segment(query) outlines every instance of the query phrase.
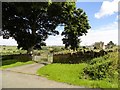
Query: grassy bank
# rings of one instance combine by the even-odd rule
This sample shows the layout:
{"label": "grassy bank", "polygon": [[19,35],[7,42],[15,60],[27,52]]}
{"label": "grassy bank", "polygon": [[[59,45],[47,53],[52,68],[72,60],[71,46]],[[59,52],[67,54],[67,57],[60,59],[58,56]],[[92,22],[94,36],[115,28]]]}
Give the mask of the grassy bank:
{"label": "grassy bank", "polygon": [[[37,71],[37,74],[41,76],[47,77],[49,79],[54,80],[60,82],[64,82],[70,84],[82,86],[86,87],[95,88],[118,88],[117,75],[115,74],[116,77],[114,79],[114,76],[110,78],[108,76],[109,72],[113,73],[113,74],[117,72],[117,63],[118,59],[117,56],[118,54],[113,52],[108,55],[104,56],[103,58],[101,57],[94,59],[89,63],[72,64],[51,64],[44,67],[43,67]],[[101,71],[98,70],[103,70],[103,68],[106,73],[105,76],[107,76],[107,79],[106,77],[100,80],[101,79],[97,79],[96,75],[100,75],[102,71]],[[84,77],[83,74],[82,74],[87,67],[88,67],[88,69],[90,73],[86,74],[85,73],[86,77],[88,74],[88,79],[87,77],[83,78],[80,77]],[[95,74],[96,79],[93,80],[89,75],[91,74],[92,72],[94,76]],[[110,66],[109,67],[107,70],[106,65],[108,65]],[[109,61],[111,63],[113,63],[109,65]],[[95,71],[100,71],[98,72],[98,73]],[[111,79],[112,81],[109,80]],[[91,67],[92,65],[92,69]],[[102,65],[102,69],[101,68]],[[108,63],[105,63],[106,62]]]}
{"label": "grassy bank", "polygon": [[[21,62],[15,62],[18,61],[13,59],[11,60],[6,60],[2,62],[2,66],[0,66],[0,69],[3,69],[10,68],[23,65],[35,63],[33,61]],[[12,63],[12,64],[9,63],[13,62]]]}
{"label": "grassy bank", "polygon": [[84,63],[81,64],[54,64],[48,65],[44,67],[43,67],[37,71],[37,74],[41,76],[47,77],[49,79],[56,80],[54,81],[64,82],[70,84],[83,86],[87,87],[98,88],[116,88],[117,86],[117,84],[111,83],[104,80],[94,80],[80,79],[80,75],[83,71],[83,68],[88,65]]}

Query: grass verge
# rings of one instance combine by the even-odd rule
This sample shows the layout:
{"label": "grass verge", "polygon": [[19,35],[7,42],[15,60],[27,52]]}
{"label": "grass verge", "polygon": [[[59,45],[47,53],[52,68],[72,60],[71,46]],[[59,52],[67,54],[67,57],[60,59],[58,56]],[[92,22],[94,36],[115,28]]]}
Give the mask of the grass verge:
{"label": "grass verge", "polygon": [[109,81],[103,80],[96,80],[82,79],[80,78],[81,74],[82,71],[83,73],[83,68],[87,66],[89,64],[83,63],[79,64],[51,64],[43,67],[38,70],[37,73],[38,75],[46,77],[49,79],[61,82],[63,82],[74,85],[82,86],[90,88],[116,88],[118,87],[117,84],[108,82]]}
{"label": "grass verge", "polygon": [[[15,60],[7,60],[2,62],[7,65],[0,66],[0,70],[1,70],[14,67],[23,65],[35,63],[32,61],[22,62],[15,62]],[[8,63],[10,62],[14,62],[15,63],[9,64]]]}

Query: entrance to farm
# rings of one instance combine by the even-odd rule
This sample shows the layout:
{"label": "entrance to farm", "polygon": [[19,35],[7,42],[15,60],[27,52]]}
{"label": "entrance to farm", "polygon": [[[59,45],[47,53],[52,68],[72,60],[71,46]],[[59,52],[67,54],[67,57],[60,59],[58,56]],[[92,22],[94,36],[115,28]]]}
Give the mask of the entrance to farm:
{"label": "entrance to farm", "polygon": [[36,62],[41,63],[52,63],[53,61],[53,53],[47,52],[42,52],[44,53],[40,53],[33,56],[33,60]]}

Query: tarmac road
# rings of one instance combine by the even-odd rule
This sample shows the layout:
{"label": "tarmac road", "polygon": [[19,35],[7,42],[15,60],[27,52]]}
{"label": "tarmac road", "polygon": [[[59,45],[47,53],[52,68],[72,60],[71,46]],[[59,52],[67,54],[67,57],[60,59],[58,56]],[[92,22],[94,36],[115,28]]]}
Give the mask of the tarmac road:
{"label": "tarmac road", "polygon": [[34,63],[36,64],[32,64],[21,66],[16,67],[7,69],[2,71],[2,88],[82,88],[84,87],[70,85],[65,83],[56,82],[56,81],[49,80],[46,78],[38,76],[36,74],[37,69],[40,69],[38,68],[45,66],[42,64]]}

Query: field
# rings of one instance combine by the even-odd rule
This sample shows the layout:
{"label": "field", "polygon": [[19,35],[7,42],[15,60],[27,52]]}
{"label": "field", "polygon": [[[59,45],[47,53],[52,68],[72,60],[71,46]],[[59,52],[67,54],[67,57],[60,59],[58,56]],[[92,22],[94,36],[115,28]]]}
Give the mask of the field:
{"label": "field", "polygon": [[[17,46],[8,46],[2,45],[4,46],[0,46],[0,54],[2,55],[6,55],[17,54],[21,54],[19,53],[24,54],[28,52],[25,50],[17,49]],[[51,48],[54,49],[54,52],[61,52],[61,48],[63,48],[63,46],[44,46],[43,45],[42,50],[34,50],[35,53],[42,53],[49,52],[50,47]],[[66,51],[62,51],[64,52],[68,52],[70,50],[64,50]]]}
{"label": "field", "polygon": [[0,51],[1,55],[5,55],[18,54],[23,53],[21,54],[28,52],[25,50],[20,50],[16,48],[18,47],[14,46],[0,46]]}
{"label": "field", "polygon": [[[100,57],[94,58],[88,62],[85,61],[81,63],[75,64],[66,64],[54,63],[41,68],[37,71],[37,74],[41,76],[46,77],[49,79],[54,80],[60,82],[64,82],[70,84],[82,86],[86,87],[99,88],[117,88],[118,86],[118,52],[116,51],[112,52],[110,52],[106,55]],[[70,50],[64,50],[62,46],[60,47],[61,46],[56,47],[58,46],[48,47],[48,46],[46,47],[42,47],[42,50],[34,50],[34,54],[35,53],[39,54],[38,53],[44,57],[47,58],[47,56],[50,52],[51,47],[54,51],[54,54],[63,54],[70,53]],[[9,60],[4,60],[0,61],[1,64],[2,62],[2,67],[1,65],[0,69],[4,69],[18,66],[28,64],[35,63],[32,61],[20,61],[16,59],[7,59]],[[24,54],[28,51],[24,50],[18,50],[17,47],[13,46],[1,46],[0,51],[1,55],[7,55],[20,54]],[[108,50],[113,50],[117,49],[117,47],[115,47],[113,48]],[[98,52],[100,50],[93,50]],[[79,48],[80,51],[83,48]],[[88,51],[90,50],[86,49],[84,50]]]}

